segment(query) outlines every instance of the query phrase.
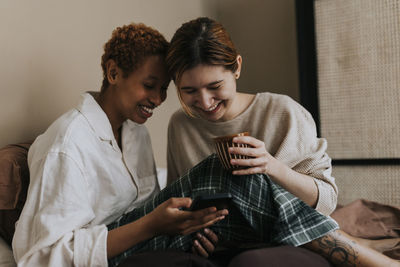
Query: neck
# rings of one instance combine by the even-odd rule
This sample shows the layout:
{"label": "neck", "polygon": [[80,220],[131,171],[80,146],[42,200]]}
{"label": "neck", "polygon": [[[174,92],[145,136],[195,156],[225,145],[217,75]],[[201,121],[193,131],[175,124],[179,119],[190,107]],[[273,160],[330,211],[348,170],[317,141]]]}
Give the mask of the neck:
{"label": "neck", "polygon": [[124,119],[120,116],[115,108],[117,106],[112,103],[112,100],[111,91],[109,87],[108,89],[102,91],[94,96],[96,100],[100,106],[106,114],[110,122],[115,139],[118,141],[120,137],[120,130],[124,121]]}
{"label": "neck", "polygon": [[229,115],[225,120],[226,121],[234,119],[246,110],[252,102],[255,96],[256,95],[244,93],[236,93],[236,95],[233,102],[232,102],[230,110]]}

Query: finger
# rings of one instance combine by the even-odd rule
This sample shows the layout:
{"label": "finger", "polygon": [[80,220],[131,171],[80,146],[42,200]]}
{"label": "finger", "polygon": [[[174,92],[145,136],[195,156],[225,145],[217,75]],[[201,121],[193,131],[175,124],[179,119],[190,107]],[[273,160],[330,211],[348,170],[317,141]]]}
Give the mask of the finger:
{"label": "finger", "polygon": [[209,240],[215,245],[218,243],[218,237],[213,231],[208,228],[205,228],[203,231],[205,235],[208,239]]}
{"label": "finger", "polygon": [[193,254],[198,255],[198,253],[194,245],[195,244],[193,244],[191,249]]}
{"label": "finger", "polygon": [[174,208],[181,208],[181,207],[185,208],[189,208],[192,202],[191,198],[183,197],[181,198],[171,198],[168,200],[166,201],[169,201],[168,206]]}
{"label": "finger", "polygon": [[253,158],[266,157],[270,155],[265,148],[265,146],[257,147],[250,147],[236,146],[232,146],[228,148],[228,152],[231,154],[236,155],[234,154],[243,155]]}
{"label": "finger", "polygon": [[221,212],[216,209],[218,208],[214,207],[209,207],[203,209],[191,212],[192,213],[192,217],[195,221],[196,220],[203,218],[211,218],[213,214],[214,215],[218,217],[219,216],[224,214],[220,214]]}
{"label": "finger", "polygon": [[[188,234],[199,230],[203,228],[205,228],[215,223],[216,222],[225,218],[225,216],[229,215],[229,211],[227,209],[223,209],[215,212],[206,216],[202,215],[198,217],[199,216],[192,216],[192,219],[187,220],[182,223],[183,234]],[[199,211],[195,212],[186,212],[192,214],[199,213]]]}
{"label": "finger", "polygon": [[204,228],[208,227],[216,223],[217,222],[222,220],[225,219],[225,216],[220,216],[216,218],[208,221],[201,225],[197,226],[195,226],[196,230],[194,231],[197,231]]}
{"label": "finger", "polygon": [[235,175],[247,175],[265,173],[264,168],[258,167],[254,167],[252,168],[237,170],[232,171],[232,174]]}
{"label": "finger", "polygon": [[198,224],[198,222],[197,221],[193,221],[187,224],[184,231],[182,231],[182,234],[185,235],[190,234],[204,228],[208,227],[225,218],[225,216],[221,216],[202,224]]}
{"label": "finger", "polygon": [[265,143],[262,141],[255,138],[251,136],[240,136],[238,137],[234,137],[232,141],[232,142],[236,143],[247,144],[253,147],[260,147],[265,146]]}
{"label": "finger", "polygon": [[233,165],[243,166],[247,166],[252,167],[265,165],[269,162],[264,158],[253,158],[249,159],[231,159],[230,163]]}
{"label": "finger", "polygon": [[252,157],[256,157],[259,156],[260,152],[259,154],[258,149],[253,148],[249,147],[229,147],[228,150],[229,153],[233,155],[240,155]]}
{"label": "finger", "polygon": [[[198,223],[206,223],[219,217],[228,215],[229,213],[230,212],[226,209],[218,210],[217,211],[215,207],[211,208],[213,209],[208,208],[203,210],[196,211],[193,215],[193,221],[197,222]],[[215,210],[212,212],[210,212],[210,210]]]}
{"label": "finger", "polygon": [[194,240],[193,245],[198,255],[202,256],[203,257],[208,258],[209,254],[208,253],[201,245],[198,240]]}
{"label": "finger", "polygon": [[[230,212],[226,209],[220,210],[217,211],[215,207],[214,207],[196,211],[180,211],[181,215],[180,214],[181,228],[185,234],[188,234],[203,228],[202,226],[207,224],[207,226],[209,222],[213,221],[219,217],[228,215],[229,213]],[[209,213],[209,212],[213,210],[215,212]]]}
{"label": "finger", "polygon": [[196,235],[197,238],[203,248],[210,254],[215,250],[215,247],[213,243],[206,237],[199,232],[197,232]]}

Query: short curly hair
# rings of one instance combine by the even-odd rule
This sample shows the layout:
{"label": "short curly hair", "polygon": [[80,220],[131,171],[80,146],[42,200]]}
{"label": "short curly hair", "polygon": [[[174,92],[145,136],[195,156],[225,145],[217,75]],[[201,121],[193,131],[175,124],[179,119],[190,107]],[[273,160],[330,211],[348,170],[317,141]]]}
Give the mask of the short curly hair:
{"label": "short curly hair", "polygon": [[112,33],[110,40],[104,45],[104,53],[102,56],[101,64],[103,71],[103,77],[102,90],[106,89],[109,85],[107,77],[107,70],[106,65],[107,61],[111,59],[115,61],[117,66],[123,71],[123,77],[126,77],[140,66],[145,58],[152,55],[161,55],[165,57],[169,46],[169,44],[161,33],[154,29],[141,23],[137,24],[134,23],[120,27],[117,27]]}

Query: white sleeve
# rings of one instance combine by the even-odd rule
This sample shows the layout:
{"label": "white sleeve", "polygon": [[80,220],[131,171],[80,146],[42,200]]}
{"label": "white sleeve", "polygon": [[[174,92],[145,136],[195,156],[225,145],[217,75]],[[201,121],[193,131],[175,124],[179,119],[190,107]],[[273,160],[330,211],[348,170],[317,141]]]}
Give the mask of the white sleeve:
{"label": "white sleeve", "polygon": [[30,175],[31,179],[26,202],[17,225],[12,245],[15,258],[18,266],[107,266],[106,242],[108,231],[105,225],[90,226],[90,223],[95,216],[89,194],[88,185],[85,179],[83,171],[74,160],[64,153],[49,153],[44,159],[30,164]]}

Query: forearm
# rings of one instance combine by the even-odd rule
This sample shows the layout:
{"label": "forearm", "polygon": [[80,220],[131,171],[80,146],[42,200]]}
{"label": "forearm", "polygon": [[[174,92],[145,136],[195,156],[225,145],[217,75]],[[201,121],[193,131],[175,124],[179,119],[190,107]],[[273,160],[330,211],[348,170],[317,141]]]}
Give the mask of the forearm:
{"label": "forearm", "polygon": [[111,258],[127,250],[131,247],[139,243],[149,239],[155,236],[155,231],[153,230],[151,220],[149,215],[147,215],[133,222],[114,229],[108,232],[107,241],[107,258]]}
{"label": "forearm", "polygon": [[312,207],[316,208],[318,200],[318,188],[314,181],[313,177],[303,174],[297,172],[288,167],[284,163],[279,162],[279,168],[276,168],[274,172],[269,175],[272,180],[284,188],[291,193],[299,198]]}

